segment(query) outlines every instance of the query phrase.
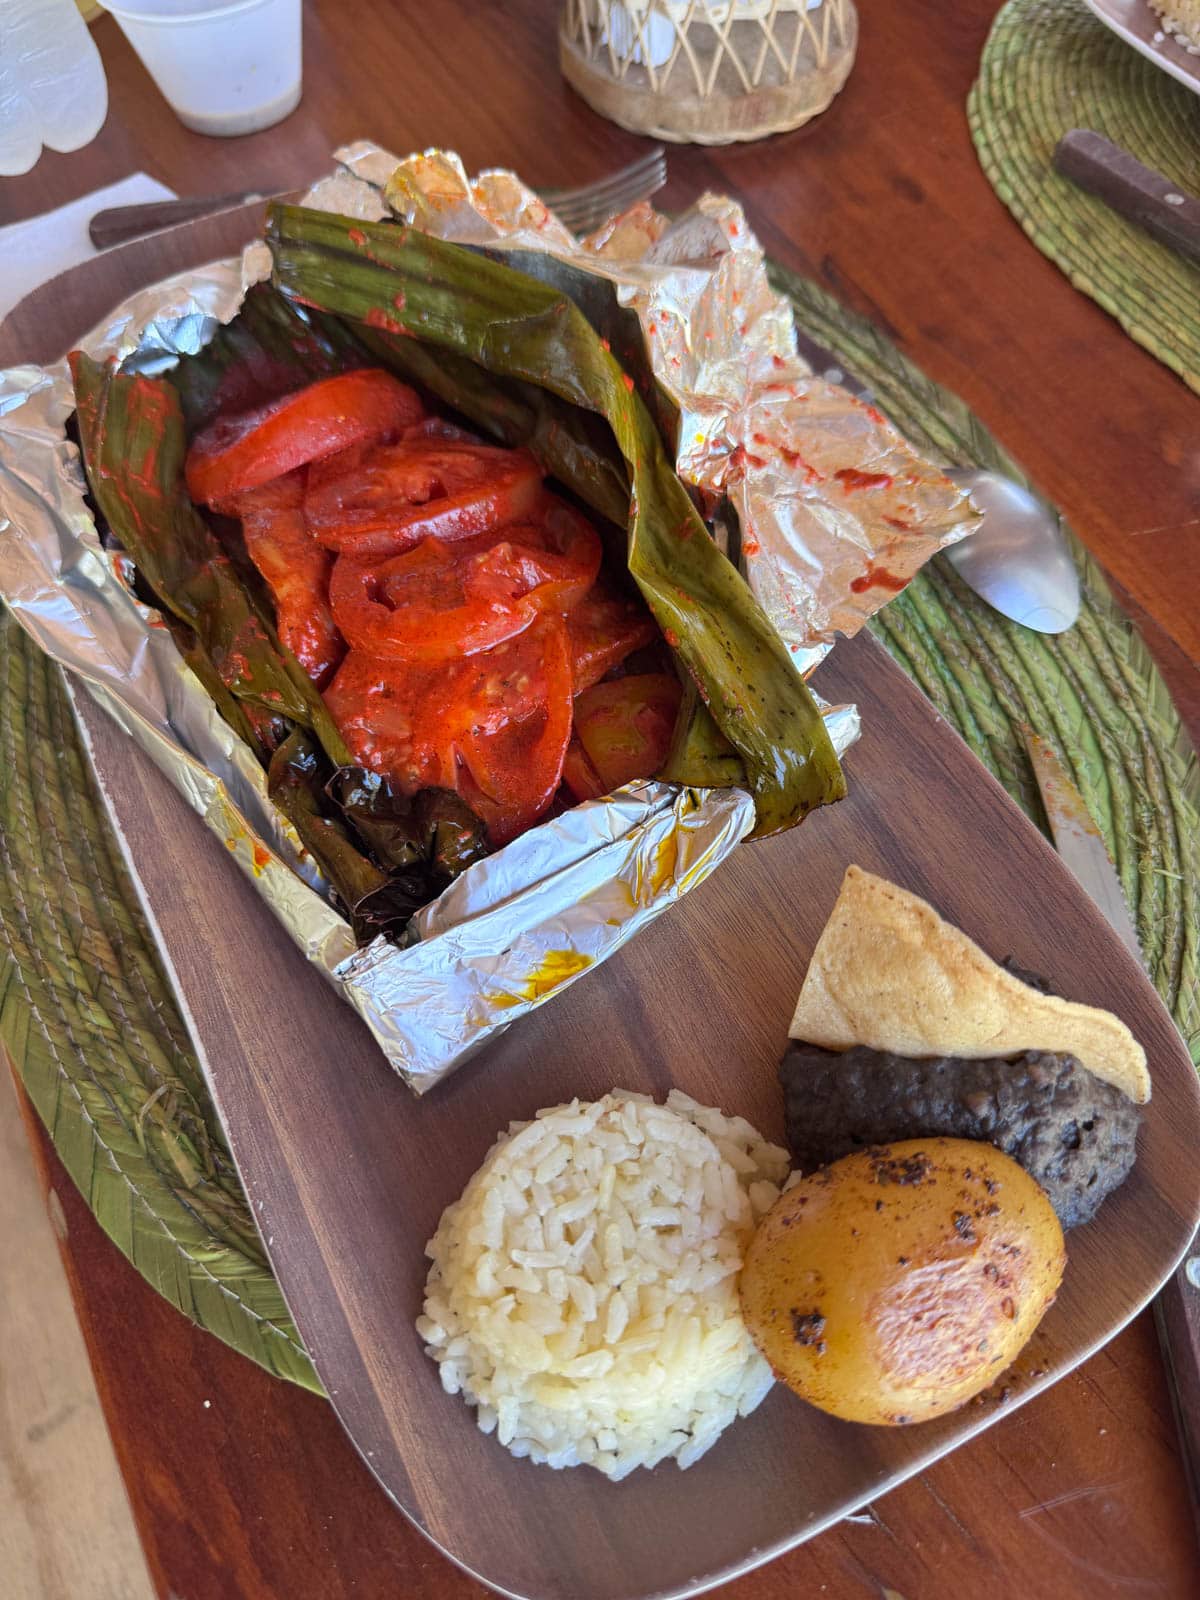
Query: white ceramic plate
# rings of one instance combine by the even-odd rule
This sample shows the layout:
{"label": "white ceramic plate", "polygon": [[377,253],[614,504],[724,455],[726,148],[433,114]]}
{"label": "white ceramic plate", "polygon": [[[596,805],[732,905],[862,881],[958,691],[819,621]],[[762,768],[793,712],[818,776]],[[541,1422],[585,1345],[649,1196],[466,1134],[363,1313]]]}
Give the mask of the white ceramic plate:
{"label": "white ceramic plate", "polygon": [[1084,0],[1087,6],[1097,18],[1140,53],[1196,93],[1200,93],[1200,55],[1190,53],[1176,37],[1165,30],[1161,18],[1145,0]]}

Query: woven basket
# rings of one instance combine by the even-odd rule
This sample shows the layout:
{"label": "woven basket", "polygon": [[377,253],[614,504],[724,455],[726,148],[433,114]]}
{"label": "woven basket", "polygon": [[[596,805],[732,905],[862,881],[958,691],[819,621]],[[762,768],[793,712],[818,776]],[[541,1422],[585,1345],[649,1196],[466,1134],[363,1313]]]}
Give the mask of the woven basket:
{"label": "woven basket", "polygon": [[755,139],[796,128],[826,108],[844,84],[854,60],[858,25],[853,0],[570,0],[568,0],[560,21],[560,62],[565,78],[596,111],[627,129],[673,142],[719,144]]}

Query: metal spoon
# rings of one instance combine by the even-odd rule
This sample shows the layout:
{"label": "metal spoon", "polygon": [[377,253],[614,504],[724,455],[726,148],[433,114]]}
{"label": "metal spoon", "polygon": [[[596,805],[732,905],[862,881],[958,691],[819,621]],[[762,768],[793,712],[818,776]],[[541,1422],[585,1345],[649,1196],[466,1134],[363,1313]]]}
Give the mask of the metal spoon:
{"label": "metal spoon", "polygon": [[[979,530],[943,552],[965,583],[998,612],[1038,632],[1053,634],[1069,629],[1078,617],[1081,601],[1079,578],[1054,511],[1025,487],[993,470],[951,467],[946,475],[957,485],[967,490],[984,520]],[[813,370],[857,398],[873,401],[873,392],[840,364],[837,357],[797,327],[794,331],[798,350]]]}
{"label": "metal spoon", "polygon": [[956,468],[946,472],[952,481],[969,492],[973,504],[985,515],[980,529],[944,551],[945,558],[969,586],[997,611],[1035,631],[1054,635],[1072,627],[1079,614],[1081,602],[1079,576],[1055,512],[1025,487],[999,473],[984,469]]}

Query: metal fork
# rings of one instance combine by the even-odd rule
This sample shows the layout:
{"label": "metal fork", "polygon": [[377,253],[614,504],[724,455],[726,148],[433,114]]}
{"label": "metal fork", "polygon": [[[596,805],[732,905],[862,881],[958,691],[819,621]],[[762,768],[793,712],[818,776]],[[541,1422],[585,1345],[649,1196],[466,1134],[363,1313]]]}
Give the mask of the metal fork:
{"label": "metal fork", "polygon": [[666,157],[662,146],[656,146],[625,167],[585,185],[563,189],[543,189],[540,197],[571,231],[578,234],[591,232],[603,222],[660,190],[667,181]]}
{"label": "metal fork", "polygon": [[[584,233],[662,188],[666,181],[666,162],[663,148],[656,146],[627,166],[582,186],[541,191],[541,197],[573,232]],[[155,202],[104,209],[93,216],[89,224],[89,235],[96,249],[104,249],[164,229],[271,196],[256,190],[233,194]]]}

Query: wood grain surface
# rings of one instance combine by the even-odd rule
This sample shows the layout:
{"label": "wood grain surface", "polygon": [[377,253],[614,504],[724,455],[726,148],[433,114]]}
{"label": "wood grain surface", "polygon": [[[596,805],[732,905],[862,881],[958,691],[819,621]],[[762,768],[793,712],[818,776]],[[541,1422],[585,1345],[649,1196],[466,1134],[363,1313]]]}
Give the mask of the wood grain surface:
{"label": "wood grain surface", "polygon": [[[1200,566],[1195,399],[1030,247],[986,185],[971,150],[962,109],[994,3],[964,0],[949,14],[934,0],[876,0],[865,19],[857,68],[832,112],[795,136],[735,151],[672,151],[667,205],[682,205],[703,185],[734,189],[771,251],[874,316],[929,373],[958,390],[1066,512],[1118,579],[1184,709],[1200,709],[1200,628],[1194,603]],[[355,1461],[325,1405],[273,1381],[187,1324],[146,1287],[103,1238],[42,1140],[41,1155],[70,1223],[65,1251],[111,1426],[160,1593],[202,1597],[424,1595],[449,1600],[481,1592],[410,1532]],[[784,1595],[947,1597],[968,1592],[1056,1597],[1196,1593],[1197,1561],[1153,1331],[1146,1316],[1076,1374],[882,1502],[874,1517],[843,1525],[728,1589],[741,1600],[781,1600]],[[226,144],[191,135],[176,124],[110,20],[94,29],[108,70],[113,109],[101,137],[83,153],[44,157],[33,175],[0,188],[0,222],[36,213],[141,167],[186,193],[290,186],[323,170],[333,144],[366,135],[400,148],[452,143],[470,166],[511,162],[537,183],[578,182],[631,158],[641,143],[589,114],[555,76],[551,7],[531,0],[481,10],[463,0],[428,0],[420,31],[398,25],[396,10],[352,0],[306,6],[306,94],[298,113],[274,131]]]}

